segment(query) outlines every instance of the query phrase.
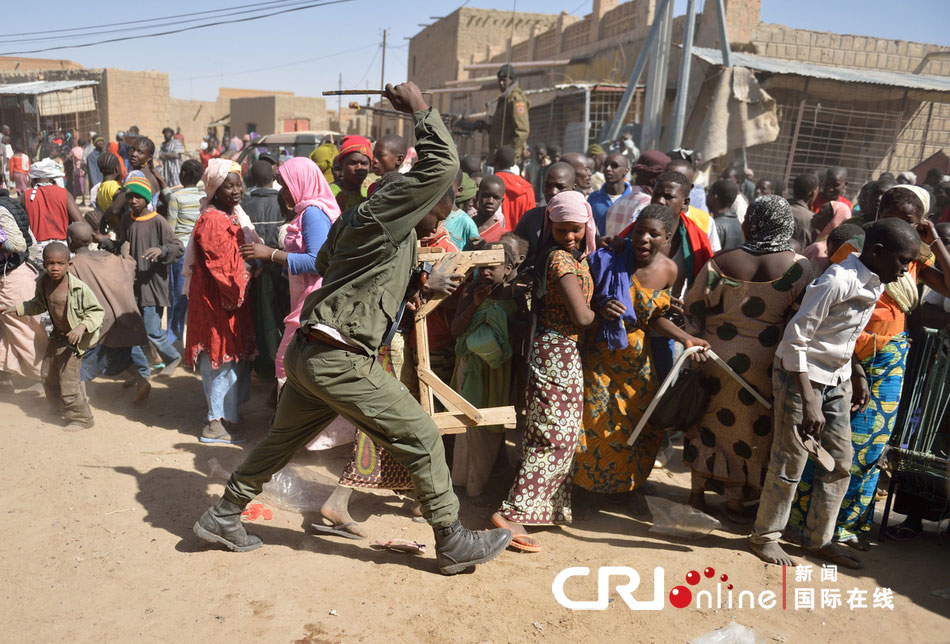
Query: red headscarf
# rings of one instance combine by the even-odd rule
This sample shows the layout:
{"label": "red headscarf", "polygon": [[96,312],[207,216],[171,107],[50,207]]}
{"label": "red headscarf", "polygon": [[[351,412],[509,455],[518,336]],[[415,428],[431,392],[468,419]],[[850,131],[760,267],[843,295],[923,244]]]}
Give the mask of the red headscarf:
{"label": "red headscarf", "polygon": [[355,135],[349,135],[343,138],[341,149],[338,156],[341,160],[350,153],[358,152],[372,159],[372,147],[369,141],[366,137]]}

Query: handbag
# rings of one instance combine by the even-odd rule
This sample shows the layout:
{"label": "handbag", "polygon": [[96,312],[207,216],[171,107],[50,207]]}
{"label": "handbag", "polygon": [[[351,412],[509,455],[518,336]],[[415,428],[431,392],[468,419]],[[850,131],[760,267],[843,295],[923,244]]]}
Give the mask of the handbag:
{"label": "handbag", "polygon": [[710,395],[704,384],[705,380],[699,366],[682,370],[678,378],[669,388],[662,397],[651,414],[650,423],[656,427],[666,428],[685,429],[696,424],[705,412],[710,402]]}

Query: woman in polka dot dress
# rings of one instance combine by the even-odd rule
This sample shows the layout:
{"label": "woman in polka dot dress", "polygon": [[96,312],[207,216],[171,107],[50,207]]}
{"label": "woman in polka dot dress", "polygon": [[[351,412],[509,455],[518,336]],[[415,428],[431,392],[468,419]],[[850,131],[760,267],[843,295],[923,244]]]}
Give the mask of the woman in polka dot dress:
{"label": "woman in polka dot dress", "polygon": [[[701,271],[685,299],[684,308],[693,329],[709,342],[716,353],[767,399],[771,398],[771,365],[785,326],[813,275],[809,260],[791,250],[790,242],[794,228],[794,220],[787,202],[779,196],[762,196],[749,206],[743,228],[747,240],[742,247],[717,254]],[[767,469],[772,440],[772,414],[713,363],[704,366],[711,398],[706,414],[685,435],[684,460],[692,471],[690,505],[705,511],[704,490],[716,491],[725,497],[724,515],[733,522],[749,523],[743,512],[744,500],[758,498]]]}
{"label": "woman in polka dot dress", "polygon": [[594,321],[594,315],[589,306],[593,290],[593,282],[584,258],[593,251],[596,233],[590,207],[580,192],[568,191],[556,195],[547,206],[538,263],[540,277],[535,296],[539,298],[538,329],[531,347],[527,391],[527,427],[524,438],[524,461],[507,499],[492,517],[492,523],[513,531],[511,546],[524,551],[540,552],[537,542],[527,535],[524,525],[550,525],[571,520],[570,477],[581,428],[583,404],[583,377],[577,344],[580,331]]}

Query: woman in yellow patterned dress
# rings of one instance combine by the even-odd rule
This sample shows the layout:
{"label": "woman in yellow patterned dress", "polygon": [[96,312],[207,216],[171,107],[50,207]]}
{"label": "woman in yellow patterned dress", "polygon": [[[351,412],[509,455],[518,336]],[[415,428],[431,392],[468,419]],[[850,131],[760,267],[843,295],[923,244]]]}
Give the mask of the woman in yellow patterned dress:
{"label": "woman in yellow patterned dress", "polygon": [[[634,514],[643,514],[646,509],[639,488],[651,473],[664,431],[648,424],[631,447],[627,441],[657,389],[658,384],[652,373],[648,343],[644,342],[646,329],[650,328],[689,347],[709,345],[705,341],[688,335],[663,316],[670,309],[670,290],[677,276],[676,264],[659,252],[670,239],[674,223],[673,213],[663,205],[655,204],[643,209],[623,246],[599,251],[591,259],[592,273],[603,273],[594,267],[619,259],[629,277],[629,295],[636,321],[627,320],[621,333],[625,335],[626,347],[611,350],[611,342],[604,338],[596,322],[588,333],[582,351],[584,386],[583,430],[576,458],[574,485],[588,492],[600,494],[619,493],[627,495],[627,505]],[[600,299],[601,306],[592,306],[600,319],[607,323],[626,317],[628,310],[615,293],[595,292],[594,302]],[[578,496],[577,505],[580,510],[591,498],[583,494]],[[603,281],[594,279],[599,287]]]}

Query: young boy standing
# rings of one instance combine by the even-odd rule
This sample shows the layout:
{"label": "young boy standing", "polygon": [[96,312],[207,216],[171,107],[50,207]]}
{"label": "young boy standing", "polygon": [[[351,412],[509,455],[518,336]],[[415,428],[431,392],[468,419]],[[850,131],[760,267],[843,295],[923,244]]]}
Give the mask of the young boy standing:
{"label": "young boy standing", "polygon": [[68,423],[65,429],[71,432],[94,426],[94,420],[80,381],[81,355],[97,342],[104,314],[104,310],[89,287],[74,276],[67,273],[69,254],[67,246],[60,242],[52,242],[43,249],[43,263],[45,271],[37,280],[34,298],[5,310],[3,313],[32,316],[48,311],[53,322],[53,329],[42,369],[44,387],[48,400],[58,402]]}
{"label": "young boy standing", "polygon": [[130,211],[123,217],[121,226],[122,252],[131,256],[137,262],[134,286],[135,297],[143,317],[149,341],[159,354],[165,365],[161,375],[170,376],[178,366],[181,356],[168,339],[161,322],[163,309],[169,306],[169,265],[175,264],[184,252],[184,245],[174,234],[168,222],[158,212],[148,210],[152,195],[148,179],[144,177],[131,177],[124,188]]}
{"label": "young boy standing", "polygon": [[886,284],[900,279],[919,253],[920,237],[914,228],[899,218],[878,220],[867,229],[862,255],[852,255],[832,266],[807,288],[800,308],[786,328],[773,365],[774,425],[775,432],[770,462],[749,547],[752,552],[768,563],[787,566],[796,564],[777,543],[789,519],[793,499],[809,454],[802,442],[814,438],[834,460],[833,470],[818,467],[801,547],[806,552],[850,568],[861,568],[861,562],[843,547],[831,542],[838,513],[849,483],[852,454],[850,411],[867,405],[869,395],[863,370],[853,355],[856,341],[867,323]]}

